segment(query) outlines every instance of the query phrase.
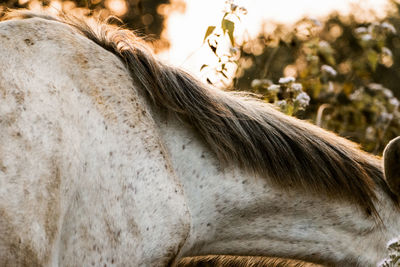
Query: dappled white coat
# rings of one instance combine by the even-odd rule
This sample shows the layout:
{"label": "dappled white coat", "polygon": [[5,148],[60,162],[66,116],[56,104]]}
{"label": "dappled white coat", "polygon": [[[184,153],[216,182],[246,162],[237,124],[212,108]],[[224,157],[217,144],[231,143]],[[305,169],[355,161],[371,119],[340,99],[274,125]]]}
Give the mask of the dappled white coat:
{"label": "dappled white coat", "polygon": [[399,233],[399,213],[384,194],[377,192],[382,201],[377,207],[385,227],[344,201],[333,201],[323,196],[318,197],[284,191],[270,185],[267,179],[250,175],[236,166],[221,166],[204,142],[191,127],[155,108],[151,111],[145,97],[133,86],[129,73],[117,57],[61,23],[36,18],[24,20],[8,21],[0,23],[0,266],[26,265],[65,266],[111,265],[122,266],[160,266],[169,264],[181,256],[213,254],[265,255],[288,257],[345,265],[373,266],[385,256],[385,244]]}
{"label": "dappled white coat", "polygon": [[189,228],[189,216],[181,186],[174,173],[152,118],[147,107],[132,85],[130,77],[119,59],[65,25],[40,19],[31,19],[24,21],[8,21],[0,23],[0,234],[0,266],[14,265],[53,265],[80,266],[114,264],[119,266],[156,265],[165,264],[175,255],[185,239]]}

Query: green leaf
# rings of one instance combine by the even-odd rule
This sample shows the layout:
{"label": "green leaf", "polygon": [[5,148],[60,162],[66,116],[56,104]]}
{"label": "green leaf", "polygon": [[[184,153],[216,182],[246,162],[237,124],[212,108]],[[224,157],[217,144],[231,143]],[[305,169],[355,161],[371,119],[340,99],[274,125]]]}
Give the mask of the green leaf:
{"label": "green leaf", "polygon": [[226,77],[224,78],[228,79],[228,76],[223,72],[225,71],[221,71],[218,73],[221,73],[223,77]]}
{"label": "green leaf", "polygon": [[367,56],[368,62],[373,72],[374,71],[376,70],[376,68],[378,61],[379,57],[378,59],[378,54],[375,50],[371,49],[370,48],[367,52]]}
{"label": "green leaf", "polygon": [[294,113],[294,109],[293,105],[288,104],[286,108],[286,109],[285,113],[290,116],[292,116]]}
{"label": "green leaf", "polygon": [[216,56],[217,55],[216,52],[218,43],[214,44],[216,45],[210,43],[209,39],[208,41],[207,41],[210,48],[213,52]]}
{"label": "green leaf", "polygon": [[215,30],[216,26],[209,26],[206,31],[206,33],[204,37],[203,43],[204,43],[208,36]]}
{"label": "green leaf", "polygon": [[208,65],[207,64],[203,64],[200,69],[201,72],[204,68],[208,67]]}
{"label": "green leaf", "polygon": [[230,39],[232,45],[236,44],[235,43],[233,34],[234,32],[234,26],[235,28],[234,22],[231,21],[227,19],[223,19],[221,23],[221,27],[224,33],[226,33],[227,32]]}

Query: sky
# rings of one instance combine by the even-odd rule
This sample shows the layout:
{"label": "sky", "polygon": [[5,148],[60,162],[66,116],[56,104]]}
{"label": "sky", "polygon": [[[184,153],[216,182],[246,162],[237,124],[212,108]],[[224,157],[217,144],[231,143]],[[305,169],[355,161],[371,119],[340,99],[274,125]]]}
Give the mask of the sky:
{"label": "sky", "polygon": [[[181,67],[197,75],[202,64],[212,64],[215,59],[207,46],[203,44],[204,35],[208,26],[220,23],[222,17],[225,4],[225,0],[178,0],[186,2],[186,10],[184,13],[174,12],[167,18],[164,36],[170,40],[171,45],[170,49],[159,54],[159,57],[170,64]],[[354,9],[354,4],[363,3],[360,6],[365,9],[371,8],[376,12],[378,16],[383,16],[389,7],[387,0],[248,0],[244,1],[237,1],[237,5],[246,7],[248,14],[241,18],[240,27],[235,30],[239,35],[246,31],[249,36],[253,37],[257,35],[263,22],[270,25],[274,22],[289,24],[305,16],[318,19],[323,17],[336,10],[342,14],[346,14],[360,12],[360,8]],[[368,20],[368,16],[364,19]]]}

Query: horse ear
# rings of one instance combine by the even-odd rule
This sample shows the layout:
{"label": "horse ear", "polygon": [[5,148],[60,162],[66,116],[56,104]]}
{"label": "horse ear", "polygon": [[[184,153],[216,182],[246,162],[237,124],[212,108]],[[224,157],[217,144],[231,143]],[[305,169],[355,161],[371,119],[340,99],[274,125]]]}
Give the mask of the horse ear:
{"label": "horse ear", "polygon": [[400,196],[400,136],[389,142],[385,149],[383,154],[384,162],[384,171],[387,183],[391,191],[396,195]]}

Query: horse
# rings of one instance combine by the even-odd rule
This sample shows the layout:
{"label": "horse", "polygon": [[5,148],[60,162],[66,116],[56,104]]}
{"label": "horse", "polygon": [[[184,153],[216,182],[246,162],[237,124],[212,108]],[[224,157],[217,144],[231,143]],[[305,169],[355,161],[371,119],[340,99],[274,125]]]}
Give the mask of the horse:
{"label": "horse", "polygon": [[57,16],[26,11],[14,11],[7,13],[0,26],[0,266],[175,266],[182,257],[209,255],[237,255],[278,257],[295,259],[333,266],[374,266],[386,257],[386,244],[399,235],[400,138],[389,143],[382,158],[364,152],[354,143],[311,124],[283,114],[271,106],[246,95],[223,91],[204,84],[187,72],[157,60],[143,40],[130,31],[107,23],[63,15]]}

